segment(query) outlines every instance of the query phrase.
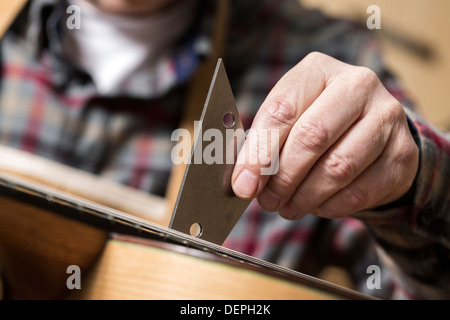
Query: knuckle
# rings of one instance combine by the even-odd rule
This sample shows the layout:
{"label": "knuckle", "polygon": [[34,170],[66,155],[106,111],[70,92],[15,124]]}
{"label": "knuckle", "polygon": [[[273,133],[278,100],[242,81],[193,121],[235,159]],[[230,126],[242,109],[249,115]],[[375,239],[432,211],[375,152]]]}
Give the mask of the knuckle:
{"label": "knuckle", "polygon": [[358,68],[357,77],[356,76],[357,81],[365,86],[369,87],[373,87],[377,85],[379,81],[378,78],[377,74],[372,70],[366,67],[356,67]]}
{"label": "knuckle", "polygon": [[404,137],[403,138],[397,137],[398,141],[396,142],[396,146],[395,150],[396,152],[391,155],[392,161],[400,167],[410,163],[415,159],[418,152],[418,148],[414,141],[410,141],[408,138]]}
{"label": "knuckle", "polygon": [[331,153],[324,161],[323,165],[324,173],[331,182],[336,185],[345,185],[351,182],[357,173],[356,168],[353,162],[335,153]]}
{"label": "knuckle", "polygon": [[408,138],[408,142],[404,144],[404,148],[400,154],[402,155],[402,159],[401,159],[403,163],[408,164],[415,162],[418,159],[419,155],[419,149],[412,137],[411,136],[409,140]]}
{"label": "knuckle", "polygon": [[303,60],[312,60],[314,61],[320,58],[323,54],[319,52],[315,51],[308,53]]}
{"label": "knuckle", "polygon": [[292,125],[296,119],[296,113],[297,115],[296,109],[292,104],[288,102],[284,99],[272,99],[269,103],[265,117],[264,121],[269,124],[269,127],[274,127],[282,125]]}
{"label": "knuckle", "polygon": [[294,132],[296,139],[295,141],[299,144],[301,149],[314,153],[320,153],[328,146],[330,138],[327,129],[318,123],[307,121],[301,121],[297,127],[295,132]]}
{"label": "knuckle", "polygon": [[308,210],[312,210],[317,203],[317,194],[308,190],[302,189],[301,193],[297,190],[293,196],[291,197],[290,201],[294,207],[301,209],[303,212],[307,212]]}
{"label": "knuckle", "polygon": [[303,61],[307,62],[308,63],[312,62],[315,63],[329,58],[330,57],[318,51],[314,51],[309,53],[304,57]]}
{"label": "knuckle", "polygon": [[397,100],[393,99],[384,103],[384,107],[380,113],[380,123],[385,126],[392,127],[405,122],[405,116],[403,108]]}
{"label": "knuckle", "polygon": [[348,89],[353,95],[364,97],[362,98],[367,99],[367,92],[370,92],[379,85],[378,77],[375,72],[370,69],[366,67],[351,67],[347,72],[343,74],[348,84]]}
{"label": "knuckle", "polygon": [[270,181],[271,185],[275,185],[274,190],[278,190],[281,196],[285,196],[285,193],[289,190],[294,188],[294,184],[295,182],[291,176],[287,173],[283,171],[280,170],[276,175],[272,177]]}
{"label": "knuckle", "polygon": [[367,206],[368,200],[368,196],[367,192],[362,191],[359,187],[353,184],[344,189],[342,201],[343,200],[344,203],[344,207],[353,212],[362,210]]}

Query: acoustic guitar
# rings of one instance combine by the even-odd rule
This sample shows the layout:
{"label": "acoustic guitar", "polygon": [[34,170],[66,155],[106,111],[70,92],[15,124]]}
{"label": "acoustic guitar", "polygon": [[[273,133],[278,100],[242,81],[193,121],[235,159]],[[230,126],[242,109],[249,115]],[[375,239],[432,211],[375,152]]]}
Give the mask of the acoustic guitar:
{"label": "acoustic guitar", "polygon": [[[0,147],[0,257],[4,286],[4,298],[11,299],[371,299],[363,294],[278,266],[167,228],[165,200],[27,153],[5,147]],[[72,274],[67,270],[72,265],[81,269],[81,289],[73,289],[67,283]]]}

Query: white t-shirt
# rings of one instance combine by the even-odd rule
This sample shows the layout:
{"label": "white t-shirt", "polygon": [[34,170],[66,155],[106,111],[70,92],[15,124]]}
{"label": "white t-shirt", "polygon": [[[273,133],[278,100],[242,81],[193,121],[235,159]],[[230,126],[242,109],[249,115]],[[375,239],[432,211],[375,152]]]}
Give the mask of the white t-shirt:
{"label": "white t-shirt", "polygon": [[71,0],[72,4],[77,5],[80,9],[80,29],[66,29],[63,41],[63,49],[66,55],[78,66],[90,74],[100,94],[111,94],[135,72],[144,68],[151,71],[157,64],[158,60],[170,54],[174,44],[183,34],[192,22],[195,16],[195,10],[196,0],[183,0],[175,3],[166,10],[148,17],[118,15],[104,12],[88,2],[83,0]]}

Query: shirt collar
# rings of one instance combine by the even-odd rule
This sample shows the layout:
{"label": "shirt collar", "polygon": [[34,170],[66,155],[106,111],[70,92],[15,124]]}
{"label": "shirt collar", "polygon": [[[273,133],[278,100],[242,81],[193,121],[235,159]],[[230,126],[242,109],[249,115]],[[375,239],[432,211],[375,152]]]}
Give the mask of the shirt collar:
{"label": "shirt collar", "polygon": [[[211,49],[211,27],[215,12],[215,1],[203,1],[199,2],[199,11],[194,23],[176,45],[172,53],[163,61],[159,65],[156,74],[150,75],[146,69],[138,72],[122,87],[117,89],[116,95],[144,98],[157,98],[162,96],[173,88],[184,84],[189,80],[196,70],[203,58],[208,55]],[[58,90],[66,90],[73,82],[82,83],[93,86],[89,75],[80,70],[64,56],[62,49],[62,28],[66,27],[66,20],[72,14],[66,12],[69,5],[68,1],[48,0],[34,0],[29,4],[26,32],[28,47],[33,56],[49,67],[52,71],[51,75],[53,83]],[[166,81],[165,85],[156,90],[153,85],[154,81]]]}

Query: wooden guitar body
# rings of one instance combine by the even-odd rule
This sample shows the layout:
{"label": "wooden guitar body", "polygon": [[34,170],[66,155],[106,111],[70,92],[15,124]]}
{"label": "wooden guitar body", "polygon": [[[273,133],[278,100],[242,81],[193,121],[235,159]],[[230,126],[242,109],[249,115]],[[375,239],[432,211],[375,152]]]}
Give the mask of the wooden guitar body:
{"label": "wooden guitar body", "polygon": [[[146,199],[142,193],[127,188],[23,152],[0,147],[1,159],[0,163],[0,260],[4,284],[4,298],[11,299],[364,299],[369,297],[303,274],[274,265],[172,230],[162,224],[167,221],[165,201],[149,195]],[[69,289],[66,282],[71,275],[67,268],[74,265],[81,269],[81,289]],[[116,203],[117,198],[103,195],[94,200],[95,192],[85,192],[88,186],[92,189],[121,193],[126,202],[137,202],[141,206]],[[39,179],[37,172],[57,173],[54,180],[47,173]],[[27,173],[26,167],[41,168]],[[90,194],[89,199],[79,196]],[[131,210],[125,212],[117,208]]]}

